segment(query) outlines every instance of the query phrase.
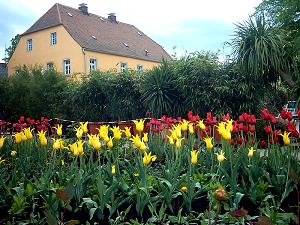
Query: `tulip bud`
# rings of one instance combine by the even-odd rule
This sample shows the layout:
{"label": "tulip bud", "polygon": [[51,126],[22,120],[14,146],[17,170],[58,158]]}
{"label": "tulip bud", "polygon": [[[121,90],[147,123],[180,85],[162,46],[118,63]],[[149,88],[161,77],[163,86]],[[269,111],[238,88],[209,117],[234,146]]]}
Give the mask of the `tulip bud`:
{"label": "tulip bud", "polygon": [[225,188],[220,187],[216,190],[215,191],[213,195],[214,196],[216,200],[221,201],[223,201],[227,199],[227,195],[224,189]]}

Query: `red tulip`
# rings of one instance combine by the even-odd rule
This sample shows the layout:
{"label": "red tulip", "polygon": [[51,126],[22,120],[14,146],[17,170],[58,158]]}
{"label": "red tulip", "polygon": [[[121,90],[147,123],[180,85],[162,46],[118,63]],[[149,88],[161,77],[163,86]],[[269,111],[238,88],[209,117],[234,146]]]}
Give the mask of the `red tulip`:
{"label": "red tulip", "polygon": [[244,118],[241,114],[238,119],[239,122],[244,122]]}
{"label": "red tulip", "polygon": [[287,119],[290,121],[293,119],[292,112],[287,112]]}
{"label": "red tulip", "polygon": [[272,130],[271,127],[272,126],[266,126],[265,125],[264,130],[267,134],[270,134]]}
{"label": "red tulip", "polygon": [[271,123],[272,125],[273,123],[273,125],[277,123],[277,121],[274,115],[273,114],[269,114],[269,119]]}
{"label": "red tulip", "polygon": [[266,141],[262,140],[258,142],[260,143],[259,144],[262,148],[266,148],[267,146],[267,145]]}
{"label": "red tulip", "polygon": [[249,116],[247,120],[248,123],[251,124],[256,124],[256,119],[255,115],[249,115]]}
{"label": "red tulip", "polygon": [[280,113],[281,118],[285,120],[286,119],[288,118],[287,111],[284,109],[282,109]]}
{"label": "red tulip", "polygon": [[249,124],[249,130],[250,132],[254,132],[255,130],[255,125]]}
{"label": "red tulip", "polygon": [[236,141],[237,141],[238,144],[242,144],[243,140],[241,137],[237,137]]}
{"label": "red tulip", "polygon": [[20,116],[19,123],[24,123],[25,121],[25,120],[24,116]]}
{"label": "red tulip", "polygon": [[262,111],[261,109],[261,114],[263,118],[263,119],[268,120],[269,118],[270,113],[269,113],[268,109],[263,109]]}
{"label": "red tulip", "polygon": [[231,145],[234,145],[235,143],[234,139],[231,139]]}

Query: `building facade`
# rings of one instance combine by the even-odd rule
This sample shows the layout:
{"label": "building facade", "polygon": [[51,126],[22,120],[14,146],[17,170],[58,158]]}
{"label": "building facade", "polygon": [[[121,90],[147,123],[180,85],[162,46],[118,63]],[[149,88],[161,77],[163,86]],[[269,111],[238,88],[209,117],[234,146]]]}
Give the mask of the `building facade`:
{"label": "building facade", "polygon": [[44,69],[54,68],[66,75],[83,74],[88,74],[94,70],[98,70],[102,71],[113,70],[120,71],[130,69],[141,71],[150,69],[160,64],[163,59],[168,60],[172,59],[167,52],[158,44],[138,29],[132,25],[117,21],[115,15],[111,14],[106,18],[89,13],[86,4],[81,4],[78,9],[73,8],[59,4],[56,4],[51,8],[22,35],[14,53],[11,58],[8,64],[8,75],[13,74],[18,67],[23,65],[32,66],[36,65],[40,66]]}

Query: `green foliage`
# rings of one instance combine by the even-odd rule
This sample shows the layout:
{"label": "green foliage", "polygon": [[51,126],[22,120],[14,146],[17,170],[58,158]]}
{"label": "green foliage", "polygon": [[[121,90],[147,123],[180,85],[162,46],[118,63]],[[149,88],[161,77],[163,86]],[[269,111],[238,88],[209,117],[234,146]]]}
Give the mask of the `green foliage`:
{"label": "green foliage", "polygon": [[15,75],[7,78],[3,78],[3,82],[7,85],[2,93],[6,99],[6,103],[4,107],[5,111],[2,116],[10,116],[11,119],[15,119],[23,115],[38,118],[42,115],[50,118],[53,117],[59,117],[61,114],[62,101],[64,100],[66,87],[68,86],[65,77],[53,70],[49,70],[42,72],[40,68],[36,67],[30,68],[24,67],[18,69]]}
{"label": "green foliage", "polygon": [[11,40],[11,44],[7,49],[6,47],[5,51],[7,55],[7,57],[3,60],[7,62],[8,62],[13,54],[18,44],[20,39],[20,35],[18,34],[13,38]]}
{"label": "green foliage", "polygon": [[127,71],[122,73],[106,72],[94,72],[89,79],[85,80],[81,83],[75,84],[68,94],[68,99],[66,99],[65,104],[71,106],[69,110],[69,118],[80,120],[96,121],[109,120],[123,120],[135,118],[140,116],[144,116],[144,109],[141,103],[139,103],[140,95],[138,89],[140,81],[140,74],[133,71]]}
{"label": "green foliage", "polygon": [[[245,224],[265,219],[275,224],[292,224],[296,219],[294,208],[298,203],[295,197],[299,183],[299,170],[298,153],[292,145],[284,146],[273,144],[266,149],[259,149],[256,135],[249,135],[240,130],[235,136],[246,135],[248,140],[253,137],[253,143],[246,142],[234,145],[224,140],[218,142],[214,140],[214,147],[209,150],[205,147],[205,143],[194,134],[181,132],[186,139],[179,148],[162,141],[166,130],[150,134],[147,151],[156,155],[157,159],[148,165],[143,164],[143,153],[134,147],[130,140],[123,136],[119,141],[115,140],[113,149],[108,148],[104,141],[100,151],[94,151],[93,147],[87,144],[83,145],[84,155],[75,157],[73,152],[65,148],[54,150],[50,138],[46,146],[40,146],[37,135],[33,133],[33,139],[16,144],[7,134],[1,155],[5,161],[0,164],[0,209],[8,213],[0,215],[0,224],[16,224],[20,223],[39,224],[92,224],[97,221],[98,223],[121,224]],[[191,151],[196,144],[198,148],[199,155],[194,165],[191,160]],[[224,152],[226,158],[223,162],[218,161],[216,155],[221,148]],[[254,147],[255,151],[253,157],[248,157],[247,152],[250,147]],[[62,137],[65,146],[71,144],[74,140]],[[222,199],[216,197],[217,191],[224,190]],[[14,157],[10,153],[12,148],[18,153]],[[111,169],[114,164],[115,172]]]}
{"label": "green foliage", "polygon": [[238,64],[243,74],[248,75],[247,79],[259,82],[266,86],[277,81],[279,74],[285,83],[291,86],[295,85],[289,73],[291,58],[287,51],[288,42],[286,40],[281,30],[270,26],[265,20],[264,16],[258,16],[254,18],[250,18],[242,24],[242,23],[237,24],[233,39],[231,43],[232,51],[234,59]]}
{"label": "green foliage", "polygon": [[182,104],[181,106],[182,99],[178,90],[175,84],[175,77],[173,72],[173,68],[174,68],[173,64],[167,62],[163,62],[160,66],[153,69],[149,71],[145,74],[141,89],[142,94],[141,98],[144,105],[148,109],[152,116],[157,117],[164,115],[178,115],[178,113],[182,111]]}

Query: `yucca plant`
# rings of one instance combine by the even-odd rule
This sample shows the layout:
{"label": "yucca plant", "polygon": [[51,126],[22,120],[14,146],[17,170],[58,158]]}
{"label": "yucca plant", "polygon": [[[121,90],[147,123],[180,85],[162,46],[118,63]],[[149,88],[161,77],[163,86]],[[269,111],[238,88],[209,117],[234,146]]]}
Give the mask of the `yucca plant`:
{"label": "yucca plant", "polygon": [[181,98],[179,92],[174,83],[175,78],[172,69],[171,64],[167,62],[163,62],[159,67],[156,67],[145,74],[145,79],[143,83],[141,88],[142,96],[142,101],[145,106],[147,110],[149,110],[154,117],[159,117],[165,114],[168,115],[177,115],[181,110],[180,100]]}

